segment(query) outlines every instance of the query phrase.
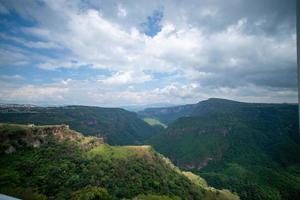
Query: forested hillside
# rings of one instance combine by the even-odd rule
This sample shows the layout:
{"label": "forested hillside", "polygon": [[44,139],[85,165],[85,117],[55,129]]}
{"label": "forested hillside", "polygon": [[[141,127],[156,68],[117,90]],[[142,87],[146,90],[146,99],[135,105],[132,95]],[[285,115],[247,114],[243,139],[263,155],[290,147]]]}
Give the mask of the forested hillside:
{"label": "forested hillside", "polygon": [[39,125],[60,124],[68,124],[71,128],[84,134],[85,135],[92,135],[102,137],[110,144],[116,145],[137,144],[141,144],[146,140],[158,132],[158,130],[149,125],[137,117],[136,113],[131,112],[118,108],[106,108],[86,106],[74,106],[52,107],[31,107],[23,106],[19,107],[16,105],[13,107],[4,107],[0,108],[0,122],[17,123],[27,124],[31,123]]}
{"label": "forested hillside", "polygon": [[284,200],[289,199],[297,199],[300,195],[300,139],[298,129],[298,109],[297,105],[287,104],[266,104],[244,103],[220,99],[210,99],[206,101],[199,102],[195,108],[191,111],[189,117],[183,117],[178,119],[173,123],[161,134],[155,136],[149,142],[157,150],[171,159],[175,164],[183,169],[188,169],[206,178],[213,186],[221,188],[225,186],[238,193],[242,199],[252,200],[263,199],[280,199]]}
{"label": "forested hillside", "polygon": [[193,110],[197,105],[198,104],[190,104],[188,105],[184,105],[168,107],[151,108],[147,108],[143,110],[138,112],[138,115],[142,118],[151,118],[156,119],[162,122],[162,123],[169,124],[173,122],[177,119],[184,116],[189,116]]}
{"label": "forested hillside", "polygon": [[240,198],[227,190],[218,190],[208,187],[204,179],[189,172],[182,172],[167,159],[153,150],[150,146],[112,146],[105,144],[101,138],[91,137],[85,137],[64,125],[58,126],[35,126],[0,124],[1,150],[0,165],[0,192],[27,200],[44,199],[75,199],[94,200],[99,199],[104,200],[123,199],[146,200],[177,200],[181,199],[194,200],[200,199],[207,200],[236,200]]}

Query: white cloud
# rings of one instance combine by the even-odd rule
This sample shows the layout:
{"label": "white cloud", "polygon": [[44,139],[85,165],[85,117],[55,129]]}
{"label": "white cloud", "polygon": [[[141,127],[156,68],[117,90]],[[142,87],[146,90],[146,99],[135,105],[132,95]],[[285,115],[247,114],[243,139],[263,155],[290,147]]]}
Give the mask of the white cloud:
{"label": "white cloud", "polygon": [[[43,37],[55,44],[59,44],[71,51],[70,58],[74,57],[81,62],[96,68],[108,69],[113,71],[128,72],[138,69],[139,71],[148,70],[154,72],[173,72],[177,71],[184,74],[186,71],[204,69],[209,72],[215,69],[234,67],[249,67],[249,63],[253,62],[257,65],[264,65],[267,59],[269,62],[281,60],[286,62],[295,60],[295,45],[291,45],[294,41],[289,38],[280,41],[276,38],[268,35],[252,35],[245,32],[248,22],[246,18],[242,18],[235,23],[230,25],[225,29],[221,31],[213,33],[207,33],[200,27],[190,25],[177,27],[172,22],[164,21],[161,32],[153,37],[149,37],[139,31],[134,27],[127,29],[120,24],[107,20],[100,11],[91,9],[79,12],[73,9],[66,10],[65,13],[67,19],[64,31],[58,31],[53,29],[43,28],[26,28],[27,32]],[[38,65],[46,69],[63,67],[70,68],[78,68],[77,64],[51,64],[47,63]],[[213,8],[203,8],[204,13],[213,12],[218,12]],[[57,12],[63,12],[60,7],[55,7]],[[254,66],[258,70],[260,66]],[[64,63],[69,61],[64,61],[58,60]],[[122,8],[120,4],[118,8]]]}
{"label": "white cloud", "polygon": [[100,82],[105,84],[106,85],[119,85],[136,84],[143,83],[148,81],[151,80],[151,76],[149,75],[147,75],[141,72],[135,71],[129,71],[125,72],[118,72],[111,76],[107,78],[98,80]]}
{"label": "white cloud", "polygon": [[275,90],[268,88],[260,87],[253,85],[242,86],[234,88],[227,87],[225,86],[212,89],[204,87],[196,83],[185,84],[179,83],[174,83],[149,90],[140,90],[133,87],[118,89],[117,85],[109,85],[108,88],[106,83],[96,82],[93,80],[75,80],[68,78],[69,79],[58,80],[51,84],[30,85],[30,84],[18,87],[12,85],[8,85],[0,88],[0,101],[3,102],[29,103],[36,104],[71,104],[111,106],[137,105],[141,104],[146,105],[155,102],[174,104],[179,104],[194,103],[212,97],[216,97],[225,98],[243,101],[258,102],[294,102],[290,99],[297,94],[297,92],[289,89],[281,90]]}
{"label": "white cloud", "polygon": [[30,85],[26,85],[16,88],[1,88],[0,96],[0,100],[3,102],[13,102],[40,103],[52,103],[56,102],[56,103],[64,101],[64,96],[68,89],[66,88],[61,87],[53,85],[54,86],[42,86]]}
{"label": "white cloud", "polygon": [[38,67],[42,69],[49,70],[54,70],[60,68],[69,68],[76,69],[82,66],[84,66],[88,64],[86,63],[82,63],[75,60],[70,59],[69,61],[67,60],[49,59],[45,59],[45,62],[38,64]]}
{"label": "white cloud", "polygon": [[16,81],[20,80],[24,80],[26,79],[22,76],[17,74],[13,75],[0,75],[0,80],[3,79],[1,80],[7,81],[11,81],[16,80]]}
{"label": "white cloud", "polygon": [[217,15],[218,11],[218,10],[219,9],[215,8],[204,7],[201,11],[201,16],[206,17],[213,17]]}
{"label": "white cloud", "polygon": [[30,63],[30,59],[26,54],[26,52],[18,48],[17,48],[10,46],[6,46],[4,45],[0,47],[0,66],[9,65],[14,65],[18,66],[25,65],[29,63]]}
{"label": "white cloud", "polygon": [[127,10],[120,4],[118,4],[118,12],[117,13],[118,17],[126,17],[127,15]]}
{"label": "white cloud", "polygon": [[23,32],[31,34],[39,37],[43,37],[44,38],[49,37],[51,36],[50,31],[46,28],[30,27],[30,28],[28,27],[24,28],[26,27],[22,28]]}
{"label": "white cloud", "polygon": [[[121,4],[101,2],[100,6],[83,7],[78,6],[83,2],[65,1],[45,1],[45,8],[38,12],[37,6],[19,8],[19,12],[36,20],[38,26],[22,28],[23,33],[36,37],[40,41],[29,41],[9,36],[8,40],[12,40],[30,48],[65,49],[67,53],[56,57],[39,55],[15,48],[1,47],[0,52],[1,65],[27,63],[35,61],[37,67],[47,70],[65,68],[77,70],[81,67],[91,67],[95,69],[104,69],[115,73],[110,76],[92,77],[88,80],[66,80],[52,85],[26,86],[23,93],[17,89],[13,89],[15,95],[8,95],[11,99],[22,98],[27,95],[31,98],[31,91],[36,89],[40,95],[33,100],[46,99],[47,95],[41,91],[50,90],[54,96],[56,91],[63,101],[77,103],[102,104],[112,104],[149,103],[170,101],[178,103],[183,103],[195,101],[213,96],[240,99],[246,99],[267,101],[280,100],[292,101],[296,99],[295,89],[290,86],[294,83],[290,73],[296,66],[296,35],[289,32],[270,34],[252,30],[253,23],[257,29],[261,28],[262,20],[269,22],[266,18],[255,21],[248,15],[240,15],[229,20],[221,19],[224,10],[214,6],[204,4],[197,13],[194,4],[172,3],[163,3],[164,18],[161,22],[162,28],[154,37],[147,36],[139,30],[139,25],[156,9],[160,8],[161,3],[153,2],[146,6],[136,3]],[[284,71],[288,72],[284,86],[271,86]],[[209,23],[208,19],[215,20],[214,31]],[[155,74],[169,74],[156,79]],[[65,89],[63,94],[61,88]]]}

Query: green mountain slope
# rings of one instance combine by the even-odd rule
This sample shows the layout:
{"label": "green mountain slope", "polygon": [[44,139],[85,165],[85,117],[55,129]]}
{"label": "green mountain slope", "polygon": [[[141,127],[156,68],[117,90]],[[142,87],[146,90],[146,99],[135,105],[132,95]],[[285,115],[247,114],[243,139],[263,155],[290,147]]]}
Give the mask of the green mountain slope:
{"label": "green mountain slope", "polygon": [[207,186],[205,181],[201,178],[189,172],[183,173],[171,163],[168,159],[157,153],[149,146],[113,146],[103,143],[102,139],[94,137],[85,137],[77,132],[70,130],[66,125],[58,126],[36,126],[0,124],[1,154],[0,160],[1,164],[0,169],[0,192],[25,199],[78,199],[82,200],[111,199],[116,199],[155,200],[201,199],[206,200],[236,200],[240,198],[227,190],[217,190]]}
{"label": "green mountain slope", "polygon": [[166,125],[162,123],[158,120],[153,118],[144,118],[143,120],[147,123],[152,126],[161,126],[163,128],[167,128],[167,125]]}
{"label": "green mountain slope", "polygon": [[157,129],[152,127],[137,117],[136,113],[130,112],[123,109],[115,108],[106,108],[83,106],[67,106],[63,107],[22,107],[0,108],[0,122],[13,123],[24,123],[22,124],[33,123],[38,125],[57,124],[68,124],[73,129],[87,135],[97,135],[101,137],[104,137],[107,142],[114,145],[141,144],[145,140],[157,133]]}
{"label": "green mountain slope", "polygon": [[197,104],[189,104],[191,105],[174,106],[170,107],[152,108],[147,108],[142,111],[139,111],[138,114],[141,118],[151,118],[156,119],[165,124],[169,124],[176,120],[177,119],[184,116],[189,116]]}
{"label": "green mountain slope", "polygon": [[244,103],[220,99],[211,99],[198,103],[191,113],[189,117],[180,118],[168,127],[163,133],[156,136],[149,141],[159,152],[169,157],[178,166],[182,168],[191,170],[207,179],[208,183],[218,188],[226,186],[240,195],[241,199],[297,199],[300,195],[300,139],[298,131],[298,114],[297,105],[283,104],[258,104]]}

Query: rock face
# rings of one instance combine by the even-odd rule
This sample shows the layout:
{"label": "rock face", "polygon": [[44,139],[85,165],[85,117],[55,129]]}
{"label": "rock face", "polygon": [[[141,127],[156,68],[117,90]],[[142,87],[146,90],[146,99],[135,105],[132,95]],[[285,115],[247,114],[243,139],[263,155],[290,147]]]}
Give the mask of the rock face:
{"label": "rock face", "polygon": [[68,125],[39,126],[35,126],[31,124],[29,125],[20,125],[0,124],[0,136],[1,144],[0,153],[10,154],[15,152],[21,147],[27,146],[35,148],[39,147],[43,144],[49,142],[49,138],[53,138],[61,142],[71,141],[75,142],[79,142],[83,144],[82,147],[89,148],[96,145],[103,144],[103,138],[91,137],[84,137],[79,133],[70,129]]}
{"label": "rock face", "polygon": [[194,161],[189,163],[181,164],[181,165],[179,164],[180,167],[188,170],[200,170],[206,166],[208,165],[209,161],[211,161],[214,159],[211,157],[207,157],[205,158],[201,161]]}

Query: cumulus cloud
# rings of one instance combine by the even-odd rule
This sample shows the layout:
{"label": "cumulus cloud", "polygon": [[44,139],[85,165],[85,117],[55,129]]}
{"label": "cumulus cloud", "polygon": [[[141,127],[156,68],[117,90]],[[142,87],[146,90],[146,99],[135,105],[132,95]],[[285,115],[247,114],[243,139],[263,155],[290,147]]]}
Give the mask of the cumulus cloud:
{"label": "cumulus cloud", "polygon": [[[290,0],[286,2],[265,0],[248,2],[244,1],[210,1],[206,0],[182,2],[156,1],[130,1],[121,3],[112,1],[103,2],[93,1],[84,2],[78,1],[45,1],[40,4],[33,2],[28,4],[17,1],[4,1],[2,7],[8,9],[5,14],[9,14],[9,10],[14,10],[25,19],[34,21],[36,25],[20,27],[20,32],[33,40],[23,38],[24,35],[16,36],[1,33],[2,39],[13,41],[28,48],[39,49],[45,49],[57,53],[51,54],[40,54],[16,47],[11,44],[0,50],[1,65],[10,64],[31,63],[36,67],[46,70],[55,70],[60,69],[79,70],[83,68],[103,69],[112,72],[100,77],[91,77],[86,80],[73,80],[68,82],[86,90],[81,90],[90,100],[83,99],[77,95],[80,91],[68,85],[68,96],[64,100],[72,101],[77,98],[80,103],[103,105],[107,103],[117,104],[152,103],[174,101],[181,103],[194,102],[211,96],[252,101],[280,102],[284,101],[291,102],[296,101],[296,41],[293,6],[294,0]],[[34,85],[25,85],[26,92],[30,96],[30,91],[34,89]],[[14,94],[15,99],[22,97]],[[102,99],[100,103],[93,99]],[[45,85],[45,89],[53,88]],[[7,56],[12,53],[12,57]]]}
{"label": "cumulus cloud", "polygon": [[25,85],[27,86],[23,86],[15,88],[1,88],[0,98],[3,102],[32,103],[55,103],[64,102],[64,95],[68,90],[69,89],[56,86],[55,85],[51,86],[49,86]]}
{"label": "cumulus cloud", "polygon": [[127,10],[120,4],[118,4],[118,11],[117,15],[120,17],[126,17],[127,15]]}
{"label": "cumulus cloud", "polygon": [[137,71],[128,71],[126,72],[118,72],[111,76],[107,78],[98,80],[98,81],[103,83],[107,85],[123,85],[130,84],[134,83],[134,84],[147,82],[147,81],[151,80],[151,76],[140,72],[139,74]]}

